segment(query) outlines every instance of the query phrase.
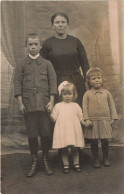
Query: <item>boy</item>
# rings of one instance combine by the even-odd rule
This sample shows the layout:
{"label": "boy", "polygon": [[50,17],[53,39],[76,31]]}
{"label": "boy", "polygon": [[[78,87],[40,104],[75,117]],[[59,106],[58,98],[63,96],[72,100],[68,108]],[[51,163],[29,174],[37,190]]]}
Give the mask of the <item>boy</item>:
{"label": "boy", "polygon": [[54,172],[50,168],[48,164],[48,153],[50,148],[51,132],[51,122],[47,112],[51,112],[53,108],[54,104],[54,97],[57,93],[57,86],[56,75],[53,67],[50,61],[44,59],[40,56],[39,52],[41,48],[41,43],[40,38],[37,34],[33,33],[27,36],[25,43],[29,54],[28,55],[16,69],[15,74],[14,82],[15,86],[15,96],[18,100],[20,113],[24,115],[24,118],[28,136],[28,140],[30,152],[32,157],[32,165],[29,171],[26,176],[31,177],[35,175],[38,169],[38,134],[41,138],[42,158],[42,163],[45,169],[47,175],[52,175]]}

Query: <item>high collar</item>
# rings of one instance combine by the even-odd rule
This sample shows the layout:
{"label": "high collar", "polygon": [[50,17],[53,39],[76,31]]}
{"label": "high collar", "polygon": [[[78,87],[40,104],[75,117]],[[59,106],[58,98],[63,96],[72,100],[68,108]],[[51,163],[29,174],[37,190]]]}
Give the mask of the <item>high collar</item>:
{"label": "high collar", "polygon": [[36,62],[40,65],[43,59],[40,55],[35,59],[32,59],[29,55],[26,57],[26,61],[29,65],[32,61],[32,60],[36,60]]}

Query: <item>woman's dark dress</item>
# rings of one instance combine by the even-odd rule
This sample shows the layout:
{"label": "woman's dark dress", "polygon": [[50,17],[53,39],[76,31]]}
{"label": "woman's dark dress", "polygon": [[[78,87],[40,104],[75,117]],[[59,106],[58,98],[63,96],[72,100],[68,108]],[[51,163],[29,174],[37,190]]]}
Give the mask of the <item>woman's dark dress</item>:
{"label": "woman's dark dress", "polygon": [[[84,47],[79,39],[75,37],[68,35],[67,35],[66,39],[59,39],[55,37],[54,36],[44,41],[42,48],[40,52],[43,58],[50,60],[52,63],[54,68],[57,75],[57,83],[58,85],[62,82],[66,80],[67,81],[74,83],[77,89],[78,95],[77,103],[81,106],[82,106],[82,99],[85,92],[86,91],[85,84],[84,80],[85,80],[87,70],[89,69],[89,66],[86,53]],[[81,74],[79,68],[81,67],[84,77]]]}

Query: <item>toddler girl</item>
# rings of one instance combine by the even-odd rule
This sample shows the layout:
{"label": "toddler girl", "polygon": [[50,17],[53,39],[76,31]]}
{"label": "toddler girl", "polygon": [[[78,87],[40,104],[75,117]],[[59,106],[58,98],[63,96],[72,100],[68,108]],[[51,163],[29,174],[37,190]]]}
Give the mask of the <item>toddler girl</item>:
{"label": "toddler girl", "polygon": [[63,165],[63,172],[65,173],[69,173],[69,169],[68,152],[68,147],[71,147],[71,149],[73,160],[73,166],[76,172],[80,172],[81,170],[79,163],[79,158],[78,147],[84,147],[84,139],[82,130],[81,123],[84,124],[82,111],[80,107],[77,103],[73,102],[77,99],[77,94],[75,86],[71,83],[64,81],[58,86],[59,95],[62,99],[62,102],[60,102],[55,105],[51,114],[51,118],[55,121],[55,125],[53,137],[53,145],[52,147],[57,149],[62,148],[61,150]]}
{"label": "toddler girl", "polygon": [[84,133],[84,137],[91,140],[91,151],[93,155],[94,161],[94,165],[95,169],[100,167],[100,162],[98,152],[98,141],[100,138],[101,142],[102,149],[103,155],[103,163],[106,167],[111,165],[108,154],[109,152],[109,144],[108,139],[112,138],[112,126],[113,128],[115,122],[118,118],[116,111],[115,105],[112,97],[109,91],[105,89],[103,89],[103,72],[98,68],[94,68],[87,71],[87,79],[90,90],[88,90],[85,94],[83,98],[83,111],[85,123],[86,129],[85,127]]}

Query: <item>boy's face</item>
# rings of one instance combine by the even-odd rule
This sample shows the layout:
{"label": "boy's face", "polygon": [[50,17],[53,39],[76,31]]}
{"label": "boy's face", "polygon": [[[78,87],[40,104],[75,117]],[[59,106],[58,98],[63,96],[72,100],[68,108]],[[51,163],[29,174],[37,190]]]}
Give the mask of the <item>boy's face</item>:
{"label": "boy's face", "polygon": [[34,38],[36,39],[30,38],[28,38],[27,42],[27,46],[26,44],[28,52],[33,56],[37,55],[39,52],[41,48],[41,46],[39,38]]}

